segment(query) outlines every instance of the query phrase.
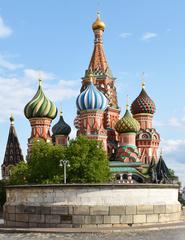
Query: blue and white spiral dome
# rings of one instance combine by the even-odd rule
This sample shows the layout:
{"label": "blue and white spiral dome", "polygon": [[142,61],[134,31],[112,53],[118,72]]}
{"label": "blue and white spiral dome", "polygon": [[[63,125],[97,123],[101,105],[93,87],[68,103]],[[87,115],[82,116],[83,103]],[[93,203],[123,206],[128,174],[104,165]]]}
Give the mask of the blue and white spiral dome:
{"label": "blue and white spiral dome", "polygon": [[76,103],[77,108],[79,111],[86,110],[103,110],[103,111],[107,108],[108,104],[108,100],[101,91],[100,91],[96,88],[92,82],[90,82],[86,89],[82,92],[81,93],[77,98]]}

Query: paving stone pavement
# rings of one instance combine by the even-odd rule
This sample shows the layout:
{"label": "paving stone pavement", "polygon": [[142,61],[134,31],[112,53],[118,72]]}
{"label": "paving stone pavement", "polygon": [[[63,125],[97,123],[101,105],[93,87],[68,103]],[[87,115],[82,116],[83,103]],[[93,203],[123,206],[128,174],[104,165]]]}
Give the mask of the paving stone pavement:
{"label": "paving stone pavement", "polygon": [[71,234],[55,233],[57,234],[51,233],[0,233],[0,240],[54,240],[185,240],[185,228],[180,228],[182,229],[171,229],[151,231],[138,231],[140,232],[134,231],[130,232],[104,233],[77,233]]}

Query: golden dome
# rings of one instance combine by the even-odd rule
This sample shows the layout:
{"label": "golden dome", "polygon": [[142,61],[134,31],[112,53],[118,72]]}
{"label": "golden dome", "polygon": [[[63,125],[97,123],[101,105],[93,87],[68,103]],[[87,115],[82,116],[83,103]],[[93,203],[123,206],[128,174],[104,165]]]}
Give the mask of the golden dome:
{"label": "golden dome", "polygon": [[95,30],[99,29],[103,31],[104,31],[105,27],[105,24],[102,20],[101,22],[100,14],[98,11],[97,15],[97,19],[96,20],[92,25],[92,29]]}

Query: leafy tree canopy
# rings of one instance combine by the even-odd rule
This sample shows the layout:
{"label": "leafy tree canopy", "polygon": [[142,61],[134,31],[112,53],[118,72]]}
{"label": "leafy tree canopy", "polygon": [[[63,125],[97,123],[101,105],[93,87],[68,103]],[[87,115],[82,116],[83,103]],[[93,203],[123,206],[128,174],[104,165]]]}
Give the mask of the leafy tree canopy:
{"label": "leafy tree canopy", "polygon": [[30,176],[29,178],[29,182],[34,183],[53,182],[56,177],[56,176],[60,176],[62,173],[61,168],[60,170],[59,164],[61,159],[64,159],[65,155],[65,149],[63,146],[59,145],[54,145],[41,141],[39,142],[34,142],[31,153],[28,163]]}
{"label": "leafy tree canopy", "polygon": [[88,183],[105,182],[109,181],[110,174],[107,155],[103,149],[101,142],[96,140],[90,140],[83,136],[78,136],[75,140],[71,140],[68,147],[64,147],[60,145],[54,145],[40,141],[38,142],[34,142],[31,153],[28,163],[22,162],[11,168],[10,184],[43,183],[63,183],[63,167],[60,167],[60,160],[68,160],[70,165],[67,169],[67,183]]}
{"label": "leafy tree canopy", "polygon": [[80,136],[74,140],[70,141],[69,146],[66,150],[66,159],[69,160],[70,164],[68,182],[81,183],[104,182],[108,181],[110,177],[110,173],[107,155],[103,149],[102,142],[95,140],[90,140],[83,136]]}

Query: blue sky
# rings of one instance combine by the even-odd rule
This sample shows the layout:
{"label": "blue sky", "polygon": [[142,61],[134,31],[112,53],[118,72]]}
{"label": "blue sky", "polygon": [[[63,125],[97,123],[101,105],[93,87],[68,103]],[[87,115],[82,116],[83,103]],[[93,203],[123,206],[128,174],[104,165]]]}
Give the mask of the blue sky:
{"label": "blue sky", "polygon": [[[93,48],[93,34],[91,26],[96,17],[97,10],[101,10],[101,15],[106,25],[104,36],[104,46],[109,64],[114,76],[118,79],[116,81],[119,104],[123,113],[127,93],[131,103],[139,93],[141,88],[141,73],[145,71],[146,90],[156,104],[157,110],[154,121],[154,125],[160,133],[162,141],[161,145],[164,150],[164,157],[168,166],[174,169],[185,185],[185,82],[185,70],[184,66],[185,58],[185,30],[184,26],[185,18],[185,1],[153,0],[87,0],[67,0],[40,0],[24,1],[0,0],[0,7],[0,136],[0,158],[2,163],[9,129],[9,116],[12,111],[15,116],[15,124],[17,132],[24,153],[26,155],[27,139],[30,135],[30,128],[28,120],[24,117],[23,110],[25,105],[32,97],[37,89],[38,70],[43,77],[43,86],[48,97],[56,102],[58,108],[62,104],[64,118],[73,127],[72,136],[76,135],[73,123],[76,111],[75,100],[80,88],[81,80],[89,63]],[[53,123],[57,122],[56,118]]]}

